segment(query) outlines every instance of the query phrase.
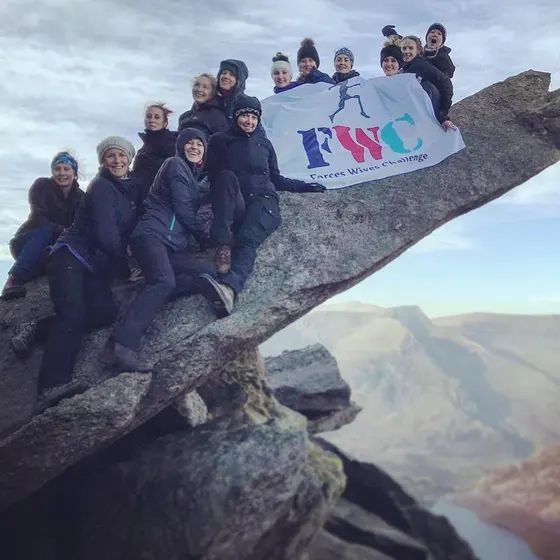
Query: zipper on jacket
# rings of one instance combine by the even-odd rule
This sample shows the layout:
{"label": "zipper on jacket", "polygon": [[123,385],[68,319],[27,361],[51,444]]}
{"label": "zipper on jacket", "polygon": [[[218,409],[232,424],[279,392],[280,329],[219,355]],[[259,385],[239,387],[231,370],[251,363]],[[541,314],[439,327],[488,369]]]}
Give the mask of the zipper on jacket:
{"label": "zipper on jacket", "polygon": [[170,229],[170,233],[172,232],[176,221],[176,216],[177,215],[173,214],[171,222],[169,229]]}

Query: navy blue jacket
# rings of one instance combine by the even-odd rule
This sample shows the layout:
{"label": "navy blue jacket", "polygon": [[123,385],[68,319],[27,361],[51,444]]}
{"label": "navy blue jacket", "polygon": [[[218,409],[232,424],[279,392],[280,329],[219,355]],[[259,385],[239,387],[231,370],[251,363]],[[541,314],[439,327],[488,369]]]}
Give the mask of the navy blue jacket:
{"label": "navy blue jacket", "polygon": [[126,247],[137,220],[137,213],[140,191],[138,179],[132,172],[127,179],[118,179],[113,177],[107,169],[101,169],[88,186],[72,225],[61,234],[56,243],[70,246],[95,272],[119,271],[126,262]]}
{"label": "navy blue jacket", "polygon": [[145,199],[156,175],[165,160],[175,154],[175,145],[177,137],[177,132],[165,128],[157,131],[146,130],[138,135],[143,140],[143,145],[138,151],[133,163],[132,168],[140,182],[142,189],[141,200]]}
{"label": "navy blue jacket", "polygon": [[441,123],[449,119],[449,111],[452,105],[453,87],[451,79],[433,65],[423,56],[417,56],[403,66],[403,72],[416,74],[419,79],[422,86],[428,94],[432,102],[436,118]]}
{"label": "navy blue jacket", "polygon": [[192,234],[203,247],[208,244],[208,237],[201,219],[197,214],[201,201],[198,185],[196,178],[202,166],[195,168],[193,164],[187,161],[184,154],[184,145],[189,139],[199,137],[200,131],[196,129],[188,128],[181,132],[177,140],[176,155],[167,159],[156,176],[149,194],[145,202],[146,209],[134,231],[131,237],[138,237],[147,235],[154,236],[174,251],[186,250],[188,243],[188,235]]}
{"label": "navy blue jacket", "polygon": [[276,154],[274,148],[268,139],[256,131],[249,135],[243,131],[234,123],[230,131],[216,134],[210,139],[206,163],[206,167],[211,184],[215,181],[217,176],[221,171],[230,170],[236,175],[243,195],[246,201],[253,197],[273,196],[278,199],[277,190],[296,192],[305,192],[306,185],[304,181],[283,177],[279,171]]}
{"label": "navy blue jacket", "polygon": [[193,105],[192,109],[182,114],[179,118],[178,130],[181,131],[187,128],[196,128],[203,131],[209,137],[214,133],[228,130],[230,125],[225,113],[222,103],[219,99],[215,98],[199,106]]}
{"label": "navy blue jacket", "polygon": [[222,62],[222,64],[226,63],[227,67],[232,67],[236,69],[237,81],[233,89],[225,96],[221,94],[219,88],[216,99],[227,118],[229,127],[233,124],[233,112],[236,101],[236,97],[244,93],[249,73],[247,66],[243,61],[233,59],[229,59]]}
{"label": "navy blue jacket", "polygon": [[315,67],[306,77],[299,81],[300,85],[306,84],[310,84],[321,83],[321,82],[330,84],[335,86],[335,81],[327,74],[320,71]]}

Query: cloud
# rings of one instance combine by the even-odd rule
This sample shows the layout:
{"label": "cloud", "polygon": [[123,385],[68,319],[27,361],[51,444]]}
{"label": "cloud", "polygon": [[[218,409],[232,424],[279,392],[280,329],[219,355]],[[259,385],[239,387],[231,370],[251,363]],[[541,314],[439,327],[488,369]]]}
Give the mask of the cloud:
{"label": "cloud", "polygon": [[[191,106],[190,79],[201,71],[216,71],[222,58],[243,58],[251,69],[247,91],[262,98],[271,94],[270,64],[272,56],[279,50],[289,53],[294,64],[301,37],[313,36],[321,56],[321,68],[331,73],[334,50],[345,44],[354,50],[357,67],[365,77],[380,76],[378,53],[382,44],[381,27],[392,22],[401,33],[414,33],[422,37],[430,23],[443,19],[448,29],[448,42],[458,69],[454,82],[457,100],[509,75],[531,68],[555,71],[554,82],[560,82],[556,44],[560,6],[556,1],[542,0],[529,6],[524,0],[509,0],[507,7],[478,0],[452,2],[432,0],[397,11],[393,5],[372,7],[370,0],[285,0],[281,5],[256,1],[192,0],[188,2],[140,0],[4,0],[0,6],[0,50],[3,59],[2,94],[0,101],[4,136],[10,140],[0,145],[0,244],[5,244],[27,214],[27,190],[37,176],[49,174],[49,163],[54,153],[64,147],[74,147],[83,159],[89,179],[97,169],[95,146],[104,136],[120,134],[141,145],[136,133],[142,128],[142,109],[148,100],[166,100],[175,111],[172,127],[179,114]],[[423,247],[468,248],[470,242],[464,234],[451,231],[431,235]],[[521,200],[544,200],[551,195],[549,181],[535,178],[530,195],[523,192],[510,200],[511,204],[524,204]]]}
{"label": "cloud", "polygon": [[470,235],[464,225],[456,221],[452,221],[439,228],[415,245],[408,251],[411,253],[429,253],[445,251],[472,251],[476,250],[476,242],[474,237]]}

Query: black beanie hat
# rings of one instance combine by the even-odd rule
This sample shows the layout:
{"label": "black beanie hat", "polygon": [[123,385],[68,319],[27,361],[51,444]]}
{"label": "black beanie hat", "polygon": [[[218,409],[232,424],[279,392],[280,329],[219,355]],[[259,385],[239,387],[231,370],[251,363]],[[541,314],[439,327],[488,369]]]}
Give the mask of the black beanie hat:
{"label": "black beanie hat", "polygon": [[260,122],[262,113],[261,104],[258,98],[249,96],[243,94],[236,97],[234,109],[234,115],[235,121],[242,113],[251,113],[257,116]]}
{"label": "black beanie hat", "polygon": [[445,44],[447,36],[447,31],[444,25],[436,22],[431,25],[430,26],[427,31],[426,36],[426,43],[427,41],[427,37],[429,33],[433,30],[439,30],[442,34],[442,45]]}
{"label": "black beanie hat", "polygon": [[314,60],[318,69],[320,65],[320,59],[316,48],[313,39],[309,38],[304,38],[301,42],[301,46],[298,51],[297,58],[297,63],[299,64],[303,58],[310,58]]}
{"label": "black beanie hat", "polygon": [[383,61],[386,57],[391,56],[395,58],[399,64],[399,68],[403,68],[404,62],[403,53],[401,48],[395,45],[389,45],[381,49],[380,56],[380,63],[382,67]]}

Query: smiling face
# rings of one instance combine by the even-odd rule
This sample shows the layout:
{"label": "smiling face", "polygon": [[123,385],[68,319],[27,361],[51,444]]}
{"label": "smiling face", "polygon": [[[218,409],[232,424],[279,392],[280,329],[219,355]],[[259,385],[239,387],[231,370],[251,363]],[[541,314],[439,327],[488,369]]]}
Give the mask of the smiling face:
{"label": "smiling face", "polygon": [[184,148],[184,153],[187,160],[192,163],[197,164],[201,163],[204,157],[205,147],[204,149],[204,144],[200,138],[194,138],[185,143]]}
{"label": "smiling face", "polygon": [[102,167],[106,168],[115,178],[123,178],[127,176],[129,163],[127,154],[119,148],[110,148],[104,152],[102,159]]}
{"label": "smiling face", "polygon": [[352,67],[350,58],[347,55],[341,54],[336,57],[335,62],[335,68],[337,72],[344,74],[349,73]]}
{"label": "smiling face", "polygon": [[412,61],[418,54],[418,49],[417,45],[415,41],[411,39],[404,39],[401,46],[405,63]]}
{"label": "smiling face", "polygon": [[58,164],[52,168],[52,175],[53,179],[58,186],[62,188],[70,187],[75,179],[76,175],[74,169],[70,166],[66,164]]}
{"label": "smiling face", "polygon": [[392,76],[398,73],[399,69],[399,64],[396,58],[392,56],[388,56],[383,59],[382,66],[383,73],[387,76]]}
{"label": "smiling face", "polygon": [[221,90],[228,91],[235,87],[237,82],[237,78],[233,72],[228,69],[224,69],[221,73],[219,77],[219,86]]}
{"label": "smiling face", "polygon": [[167,126],[167,120],[164,112],[161,108],[157,107],[148,107],[146,111],[145,116],[144,124],[146,130],[156,131],[161,130]]}
{"label": "smiling face", "polygon": [[212,82],[209,78],[204,76],[200,76],[195,81],[192,89],[192,93],[194,102],[199,105],[205,103],[211,99],[212,99],[214,93],[213,91]]}
{"label": "smiling face", "polygon": [[301,74],[301,75],[306,76],[315,68],[317,67],[315,60],[309,57],[304,57],[306,58],[301,59],[298,65],[298,68]]}
{"label": "smiling face", "polygon": [[248,134],[252,134],[258,125],[258,119],[256,115],[252,113],[242,113],[237,119],[237,124],[239,128]]}
{"label": "smiling face", "polygon": [[273,73],[273,79],[275,86],[280,87],[286,87],[290,82],[291,77],[289,72],[285,69],[279,68],[281,69],[275,69]]}
{"label": "smiling face", "polygon": [[440,47],[443,43],[443,36],[442,32],[438,29],[432,29],[427,36],[427,45],[432,49],[436,49]]}

